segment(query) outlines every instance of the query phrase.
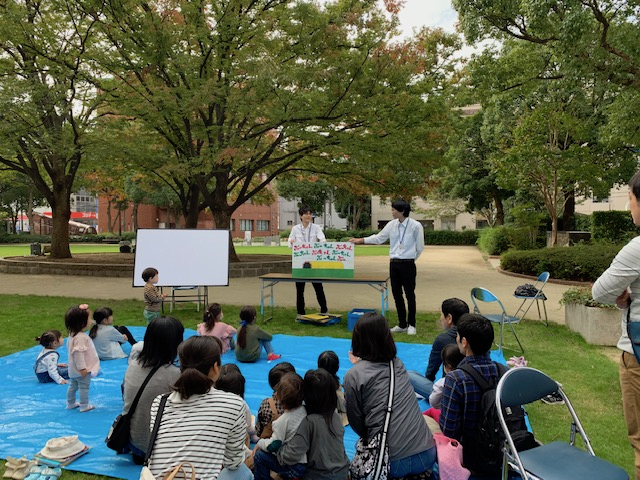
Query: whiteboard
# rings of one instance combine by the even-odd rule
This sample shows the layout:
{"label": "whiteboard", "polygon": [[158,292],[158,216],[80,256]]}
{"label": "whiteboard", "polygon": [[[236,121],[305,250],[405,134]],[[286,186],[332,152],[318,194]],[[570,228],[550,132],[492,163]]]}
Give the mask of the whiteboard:
{"label": "whiteboard", "polygon": [[159,281],[157,286],[227,286],[229,282],[229,230],[169,229],[138,229],[136,238],[133,283],[133,287],[142,287],[146,284],[142,278],[142,272],[149,267],[157,268],[159,274]]}

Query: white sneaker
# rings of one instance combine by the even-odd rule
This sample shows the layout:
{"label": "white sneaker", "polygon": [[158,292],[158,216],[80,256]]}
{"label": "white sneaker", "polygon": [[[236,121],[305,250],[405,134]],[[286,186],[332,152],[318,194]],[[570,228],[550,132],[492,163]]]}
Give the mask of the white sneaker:
{"label": "white sneaker", "polygon": [[416,335],[416,328],[413,326],[408,326],[407,334],[410,335]]}
{"label": "white sneaker", "polygon": [[398,325],[397,325],[393,327],[389,330],[393,333],[403,333],[407,332],[407,328],[402,328]]}

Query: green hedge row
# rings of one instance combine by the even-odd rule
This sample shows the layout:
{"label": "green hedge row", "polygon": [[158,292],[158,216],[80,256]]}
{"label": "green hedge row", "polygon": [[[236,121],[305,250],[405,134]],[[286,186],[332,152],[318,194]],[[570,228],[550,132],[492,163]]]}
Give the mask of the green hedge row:
{"label": "green hedge row", "polygon": [[615,242],[626,242],[631,238],[640,234],[640,229],[634,225],[631,215],[626,211],[599,211],[591,213],[592,222],[591,229],[593,240],[605,240]]}
{"label": "green hedge row", "polygon": [[[121,236],[113,233],[86,235],[74,235],[70,236],[70,243],[96,243],[113,241],[121,239],[124,240],[133,240],[136,236],[135,232],[123,232]],[[0,244],[33,243],[51,243],[51,235],[12,234],[0,234]]]}
{"label": "green hedge row", "polygon": [[529,250],[543,247],[546,243],[545,232],[527,227],[500,226],[498,227],[481,229],[477,243],[480,249],[490,255],[499,255],[511,249],[522,250]]}
{"label": "green hedge row", "polygon": [[591,245],[582,244],[569,247],[559,247],[525,251],[511,251],[504,253],[501,257],[501,269],[512,272],[535,276],[544,271],[548,271],[551,278],[567,280],[591,282],[596,280],[609,265],[622,246],[610,244],[597,244]]}
{"label": "green hedge row", "polygon": [[[425,233],[425,244],[430,245],[475,245],[478,239],[478,230],[453,231],[447,230],[427,230]],[[345,230],[326,228],[324,232],[327,239],[331,239],[337,241],[346,241],[351,238],[358,238],[367,237],[379,232],[371,229],[352,230],[346,231]],[[279,233],[280,238],[285,239],[290,235],[290,230]]]}

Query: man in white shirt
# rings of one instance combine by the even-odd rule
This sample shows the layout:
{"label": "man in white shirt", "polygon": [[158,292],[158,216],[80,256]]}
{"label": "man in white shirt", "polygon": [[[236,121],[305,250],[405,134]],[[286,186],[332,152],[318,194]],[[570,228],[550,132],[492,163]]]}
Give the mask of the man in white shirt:
{"label": "man in white shirt", "polygon": [[[324,242],[326,238],[320,226],[313,223],[313,218],[311,210],[308,206],[302,205],[299,209],[301,223],[292,228],[288,241],[290,247],[296,242]],[[298,315],[306,315],[305,306],[304,294],[306,282],[296,282],[296,293],[297,291],[296,306]],[[324,292],[322,283],[318,282],[312,282],[320,308],[321,313],[328,313],[326,297]]]}
{"label": "man in white shirt", "polygon": [[[418,221],[408,218],[411,209],[410,204],[403,200],[397,200],[392,203],[391,213],[394,219],[386,224],[384,228],[377,234],[364,238],[351,238],[349,241],[355,244],[382,244],[390,240],[390,275],[391,287],[399,320],[399,324],[390,330],[394,333],[407,333],[411,335],[416,335],[416,299],[415,295],[416,277],[416,267],[415,262],[421,254],[424,248],[424,234],[423,227]],[[403,290],[407,300],[407,308],[404,303]]]}

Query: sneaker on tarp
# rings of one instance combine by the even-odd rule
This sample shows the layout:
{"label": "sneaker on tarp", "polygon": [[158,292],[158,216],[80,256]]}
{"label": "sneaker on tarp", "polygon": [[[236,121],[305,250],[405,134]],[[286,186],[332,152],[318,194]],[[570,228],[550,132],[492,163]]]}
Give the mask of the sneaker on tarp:
{"label": "sneaker on tarp", "polygon": [[271,361],[276,360],[281,358],[281,355],[280,355],[273,353],[269,353],[267,357],[268,361]]}

